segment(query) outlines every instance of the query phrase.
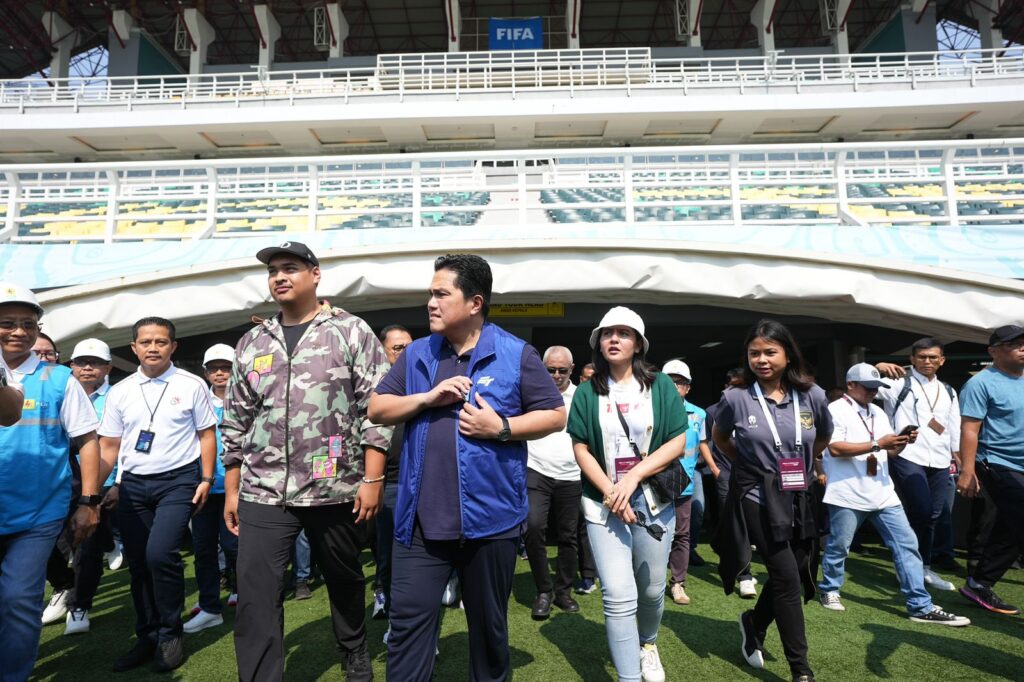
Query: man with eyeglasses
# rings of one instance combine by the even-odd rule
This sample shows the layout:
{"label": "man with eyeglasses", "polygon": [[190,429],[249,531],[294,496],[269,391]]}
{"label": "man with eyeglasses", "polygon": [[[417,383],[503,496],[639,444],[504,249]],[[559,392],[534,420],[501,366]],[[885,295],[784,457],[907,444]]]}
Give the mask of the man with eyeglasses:
{"label": "man with eyeglasses", "polygon": [[[95,533],[85,540],[80,546],[74,568],[74,588],[68,601],[68,610],[65,621],[65,635],[78,634],[88,632],[91,626],[89,615],[103,570],[104,558],[113,571],[120,567],[123,559],[115,518],[118,498],[117,479],[118,470],[116,464],[102,485],[101,495],[100,522]],[[110,386],[108,377],[112,369],[112,356],[108,345],[100,339],[90,338],[78,343],[73,350],[71,358],[71,369],[88,396],[97,414],[97,418],[101,420]]]}
{"label": "man with eyeglasses", "polygon": [[72,440],[80,449],[82,493],[70,522],[74,545],[84,540],[97,527],[101,465],[96,433],[98,424],[96,414],[81,385],[65,367],[41,362],[31,350],[39,334],[39,318],[43,311],[34,294],[26,288],[0,282],[0,344],[4,361],[24,391],[22,420],[12,426],[0,428],[0,567],[0,680],[26,680],[34,666],[42,623],[45,565],[71,506],[72,489],[69,451]]}
{"label": "man with eyeglasses", "polygon": [[960,452],[962,467],[956,491],[968,498],[975,497],[981,485],[998,512],[980,560],[959,592],[978,605],[992,612],[1009,615],[1019,614],[1020,610],[998,597],[993,588],[1024,549],[1024,440],[1020,437],[1024,429],[1024,326],[1008,325],[994,329],[989,339],[988,352],[994,362],[973,376],[961,390],[961,429]]}
{"label": "man with eyeglasses", "polygon": [[[399,467],[404,431],[404,424],[397,424],[394,430],[386,461],[386,475],[381,508],[373,522],[375,526],[375,550],[374,557],[376,565],[375,593],[372,617],[376,619],[387,618],[390,611],[391,554],[394,531],[394,514],[399,476]],[[389,365],[393,366],[402,352],[413,340],[409,331],[401,325],[393,324],[383,328],[378,336],[384,348]]]}
{"label": "man with eyeglasses", "polygon": [[[546,620],[550,615],[552,604],[569,613],[579,612],[579,605],[571,595],[577,564],[578,539],[577,530],[582,489],[580,469],[576,461],[570,436],[564,429],[527,443],[528,456],[527,485],[529,508],[525,538],[526,550],[537,592],[531,611],[533,620]],[[560,393],[568,413],[576,387],[570,380],[574,367],[571,351],[563,346],[551,346],[545,352],[541,360]],[[550,576],[546,546],[549,512],[556,526],[558,547],[555,580]]]}

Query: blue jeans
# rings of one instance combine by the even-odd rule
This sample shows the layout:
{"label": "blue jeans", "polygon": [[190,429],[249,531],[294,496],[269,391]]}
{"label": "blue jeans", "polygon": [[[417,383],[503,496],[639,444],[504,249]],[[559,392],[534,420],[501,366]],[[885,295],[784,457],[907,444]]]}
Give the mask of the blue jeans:
{"label": "blue jeans", "polygon": [[47,561],[64,524],[64,518],[23,531],[0,536],[0,653],[0,681],[11,682],[27,680],[35,663],[40,635]]}
{"label": "blue jeans", "polygon": [[311,574],[311,554],[310,545],[304,529],[296,537],[293,550],[293,564],[296,581],[308,581]]}
{"label": "blue jeans", "polygon": [[924,585],[922,560],[918,551],[916,537],[908,521],[902,506],[895,506],[869,512],[849,509],[827,504],[831,525],[831,531],[821,563],[823,578],[818,587],[822,593],[838,593],[844,581],[844,564],[854,535],[865,520],[870,520],[885,543],[891,550],[901,590],[906,599],[907,608],[910,615],[923,615],[932,611],[932,600]]}
{"label": "blue jeans", "polygon": [[652,518],[639,490],[630,501],[633,509],[644,509],[649,524],[658,524],[666,530],[660,541],[653,539],[641,526],[624,524],[618,517],[610,514],[606,525],[587,522],[588,535],[603,590],[603,607],[611,656],[621,682],[632,682],[641,680],[640,657],[640,644],[656,642],[663,612],[668,560],[675,528],[675,508],[670,504],[657,516]]}

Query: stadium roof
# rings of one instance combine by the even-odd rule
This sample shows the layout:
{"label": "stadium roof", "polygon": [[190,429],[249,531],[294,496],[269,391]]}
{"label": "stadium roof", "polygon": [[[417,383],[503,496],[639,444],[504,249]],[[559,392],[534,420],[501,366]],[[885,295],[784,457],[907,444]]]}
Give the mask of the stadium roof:
{"label": "stadium roof", "polygon": [[[0,0],[0,35],[6,44],[0,51],[0,78],[18,78],[47,70],[53,45],[40,19],[45,11],[56,11],[79,33],[76,54],[107,43],[114,9],[124,9],[172,56],[175,21],[185,7],[198,7],[218,34],[207,57],[210,65],[257,63],[260,37],[251,0]],[[444,3],[440,0],[343,0],[342,9],[351,29],[343,52],[355,56],[387,53],[438,52],[446,50]],[[581,47],[676,46],[674,0],[582,0],[580,24]],[[704,0],[700,26],[702,43],[707,50],[757,47],[757,35],[748,18],[756,0]],[[275,57],[276,63],[323,61],[327,55],[313,46],[313,12],[324,0],[277,0],[270,5],[282,31]],[[828,45],[828,41],[821,28],[820,0],[778,0],[773,19],[776,49]],[[550,16],[552,31],[564,20],[566,0],[462,0],[464,49],[474,49],[466,33],[487,31],[475,18]],[[898,9],[901,0],[853,0],[846,21],[851,49],[855,51]],[[925,8],[935,5],[938,17],[976,28],[980,14],[989,11],[981,0],[926,0]],[[993,23],[1011,43],[1024,38],[1024,1],[1003,0]],[[187,70],[187,57],[176,56],[183,70]]]}

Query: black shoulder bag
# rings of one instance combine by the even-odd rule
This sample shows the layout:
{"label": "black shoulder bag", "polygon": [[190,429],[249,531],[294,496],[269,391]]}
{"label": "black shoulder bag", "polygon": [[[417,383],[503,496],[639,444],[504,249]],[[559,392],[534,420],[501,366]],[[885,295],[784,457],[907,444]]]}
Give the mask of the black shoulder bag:
{"label": "black shoulder bag", "polygon": [[[673,503],[690,483],[690,478],[683,468],[678,458],[673,458],[667,467],[661,471],[646,479],[656,496],[662,504]],[[617,405],[612,404],[636,458],[642,458],[637,445],[632,438],[628,426]]]}

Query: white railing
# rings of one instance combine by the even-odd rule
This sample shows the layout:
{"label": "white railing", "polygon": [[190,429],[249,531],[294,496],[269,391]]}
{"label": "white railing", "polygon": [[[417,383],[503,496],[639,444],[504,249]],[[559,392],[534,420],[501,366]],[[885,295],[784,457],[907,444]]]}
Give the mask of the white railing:
{"label": "white railing", "polygon": [[463,227],[582,223],[658,224],[678,226],[807,225],[977,227],[1007,225],[1024,227],[1024,138],[968,141],[590,149],[323,157],[0,166],[0,241],[29,242],[176,240],[321,232],[341,229]]}
{"label": "white railing", "polygon": [[127,108],[156,104],[181,106],[214,102],[235,104],[271,101],[293,105],[308,99],[326,98],[347,103],[375,97],[398,97],[421,94],[442,94],[458,99],[476,94],[499,93],[515,98],[530,92],[559,91],[574,97],[577,91],[596,90],[636,91],[666,89],[688,94],[693,90],[720,89],[741,94],[754,87],[767,91],[801,92],[805,87],[840,86],[855,91],[867,86],[890,84],[917,87],[924,83],[959,83],[970,87],[1001,80],[1024,79],[1024,47],[952,52],[792,56],[777,51],[766,56],[653,59],[648,48],[378,55],[376,67],[290,71],[254,70],[242,73],[89,78],[0,80],[0,113],[8,109],[22,112],[44,108],[79,111],[82,107],[115,106]]}

